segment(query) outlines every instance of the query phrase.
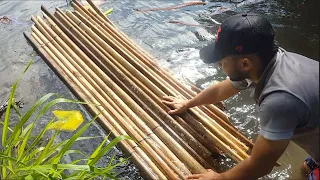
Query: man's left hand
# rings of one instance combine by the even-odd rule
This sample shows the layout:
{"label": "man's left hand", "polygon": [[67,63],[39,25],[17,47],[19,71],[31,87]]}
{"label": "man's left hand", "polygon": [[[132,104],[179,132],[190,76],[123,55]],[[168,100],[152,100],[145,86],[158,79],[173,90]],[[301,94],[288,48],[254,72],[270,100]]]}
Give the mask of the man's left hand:
{"label": "man's left hand", "polygon": [[220,174],[213,171],[214,170],[209,169],[207,170],[208,172],[201,174],[195,174],[187,176],[186,180],[219,180],[217,179],[221,180],[222,178]]}

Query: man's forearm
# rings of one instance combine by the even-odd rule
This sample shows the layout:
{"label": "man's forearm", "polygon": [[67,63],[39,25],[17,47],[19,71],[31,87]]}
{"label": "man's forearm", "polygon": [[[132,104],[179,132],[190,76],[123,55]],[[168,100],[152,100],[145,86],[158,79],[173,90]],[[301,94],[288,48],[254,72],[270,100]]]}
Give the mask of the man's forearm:
{"label": "man's forearm", "polygon": [[235,89],[231,86],[230,81],[228,79],[221,82],[210,86],[201,92],[191,99],[189,101],[187,104],[187,107],[190,108],[201,105],[206,104],[213,104],[217,102],[222,101],[230,97],[240,91]]}

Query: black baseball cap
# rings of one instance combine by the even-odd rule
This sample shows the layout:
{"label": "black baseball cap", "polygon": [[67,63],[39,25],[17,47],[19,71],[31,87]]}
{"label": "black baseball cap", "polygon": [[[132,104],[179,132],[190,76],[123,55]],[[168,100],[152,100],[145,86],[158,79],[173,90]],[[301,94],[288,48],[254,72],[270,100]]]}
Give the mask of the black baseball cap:
{"label": "black baseball cap", "polygon": [[252,13],[247,14],[238,14],[230,17],[224,20],[216,33],[216,37],[214,42],[209,44],[200,50],[200,58],[206,63],[213,63],[218,61],[230,55],[240,55],[258,53],[268,49],[272,48],[274,43],[275,31],[270,23],[267,19],[260,15]]}

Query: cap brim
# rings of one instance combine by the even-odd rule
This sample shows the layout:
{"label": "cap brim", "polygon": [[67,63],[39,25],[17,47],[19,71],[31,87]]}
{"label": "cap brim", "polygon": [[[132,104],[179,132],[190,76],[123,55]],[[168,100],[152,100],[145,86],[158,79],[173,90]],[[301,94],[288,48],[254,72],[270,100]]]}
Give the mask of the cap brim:
{"label": "cap brim", "polygon": [[200,50],[199,55],[200,53],[200,59],[202,59],[204,63],[214,63],[219,61],[220,60],[224,57],[221,52],[217,46],[215,42],[211,43],[201,49]]}

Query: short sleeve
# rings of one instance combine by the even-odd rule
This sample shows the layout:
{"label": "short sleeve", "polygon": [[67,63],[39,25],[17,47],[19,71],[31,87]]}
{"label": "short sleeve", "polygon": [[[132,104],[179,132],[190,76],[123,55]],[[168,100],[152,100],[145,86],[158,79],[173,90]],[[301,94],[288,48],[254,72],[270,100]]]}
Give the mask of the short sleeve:
{"label": "short sleeve", "polygon": [[260,135],[267,139],[272,140],[276,140],[291,139],[296,128],[302,118],[305,117],[306,112],[306,108],[304,108],[305,104],[299,99],[292,95],[285,92],[276,92],[269,95],[264,99],[260,105],[259,109],[260,129]]}
{"label": "short sleeve", "polygon": [[231,84],[233,88],[237,89],[238,90],[242,90],[246,89],[251,85],[252,81],[245,79],[247,80],[239,81],[230,81]]}

